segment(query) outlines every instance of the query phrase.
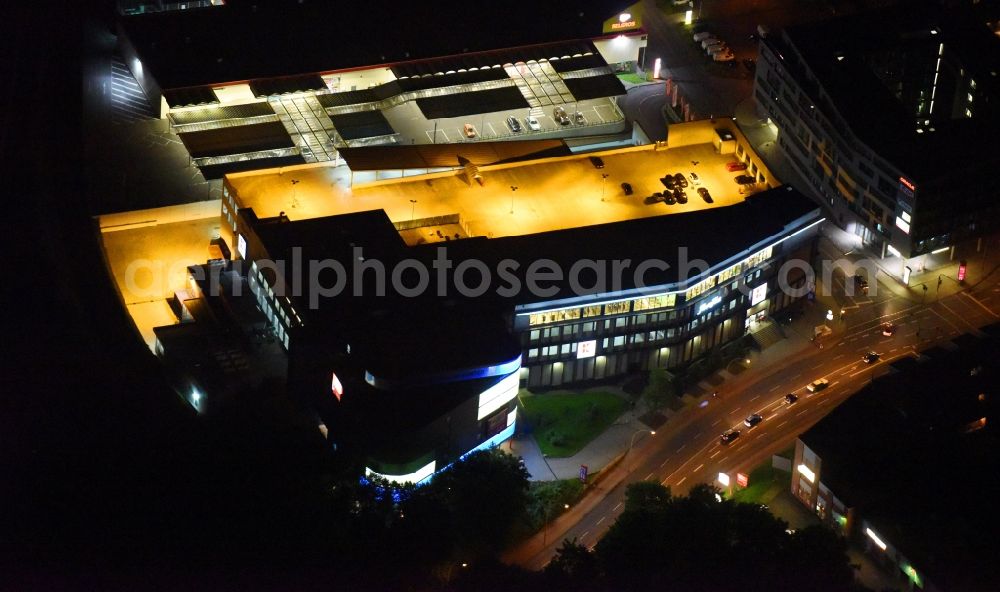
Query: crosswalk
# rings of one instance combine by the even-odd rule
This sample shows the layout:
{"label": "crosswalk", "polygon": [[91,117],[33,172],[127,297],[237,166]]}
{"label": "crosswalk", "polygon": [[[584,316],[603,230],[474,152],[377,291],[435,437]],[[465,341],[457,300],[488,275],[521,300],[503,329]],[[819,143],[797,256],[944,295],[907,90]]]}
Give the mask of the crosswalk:
{"label": "crosswalk", "polygon": [[148,99],[129,69],[120,57],[116,55],[111,60],[111,91],[110,104],[113,123],[130,123],[143,120],[154,119],[156,115]]}

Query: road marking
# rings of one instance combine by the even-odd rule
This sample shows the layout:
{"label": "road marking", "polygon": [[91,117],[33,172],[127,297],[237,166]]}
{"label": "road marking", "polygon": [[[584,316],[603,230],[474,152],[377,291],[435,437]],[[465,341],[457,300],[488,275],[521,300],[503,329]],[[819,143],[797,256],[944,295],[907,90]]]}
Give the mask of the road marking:
{"label": "road marking", "polygon": [[617,511],[623,504],[623,502],[619,502],[613,509],[612,511]]}
{"label": "road marking", "polygon": [[986,312],[995,317],[1000,317],[1000,315],[998,315],[990,309],[984,305],[981,301],[977,299],[967,292],[962,291],[961,294],[965,295],[975,303],[985,310]]}
{"label": "road marking", "polygon": [[778,390],[781,386],[782,385],[777,385],[769,390],[768,393],[774,392],[774,391]]}
{"label": "road marking", "polygon": [[717,419],[712,425],[713,428],[721,422],[721,419]]}
{"label": "road marking", "polygon": [[836,360],[845,356],[847,354],[840,354],[832,358],[832,360]]}
{"label": "road marking", "polygon": [[784,420],[784,421],[780,423],[775,427],[779,428],[787,423],[788,420]]}
{"label": "road marking", "polygon": [[669,457],[667,460],[666,458],[660,466],[659,464],[659,468],[663,468],[665,464],[671,460]]}
{"label": "road marking", "polygon": [[600,525],[607,517],[606,515],[599,520],[597,521],[596,525]]}
{"label": "road marking", "polygon": [[580,540],[582,541],[587,535],[590,531],[589,530],[585,532],[580,536]]}
{"label": "road marking", "polygon": [[720,449],[710,455],[710,458],[714,458],[723,451]]}
{"label": "road marking", "polygon": [[678,448],[676,452],[679,453],[686,447],[686,444],[685,444]]}
{"label": "road marking", "polygon": [[686,480],[686,476],[685,476],[678,481],[676,485],[679,486]]}
{"label": "road marking", "polygon": [[702,434],[704,432],[698,432],[692,437],[695,439],[699,438]]}
{"label": "road marking", "polygon": [[704,462],[694,469],[694,472],[698,472],[700,470],[704,467]]}
{"label": "road marking", "polygon": [[750,399],[750,402],[752,402],[760,398],[760,395],[757,395]]}
{"label": "road marking", "polygon": [[805,409],[796,414],[797,417],[801,416],[808,412],[808,409]]}
{"label": "road marking", "polygon": [[645,477],[644,477],[643,481],[647,481],[648,480],[655,475],[653,474],[655,473],[651,472]]}

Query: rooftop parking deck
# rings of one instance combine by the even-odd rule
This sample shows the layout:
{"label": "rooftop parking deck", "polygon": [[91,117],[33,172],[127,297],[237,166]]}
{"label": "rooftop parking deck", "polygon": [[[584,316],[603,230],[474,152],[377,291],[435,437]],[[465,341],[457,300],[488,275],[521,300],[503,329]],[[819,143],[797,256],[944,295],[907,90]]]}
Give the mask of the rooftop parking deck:
{"label": "rooftop parking deck", "polygon": [[[459,214],[465,235],[495,237],[523,235],[732,205],[743,201],[745,195],[734,178],[749,173],[773,187],[779,184],[752,153],[739,158],[733,153],[737,144],[746,142],[728,119],[717,123],[695,122],[671,127],[672,148],[649,146],[521,163],[479,167],[482,183],[469,180],[462,171],[451,171],[351,187],[345,167],[303,167],[232,175],[227,178],[236,192],[239,207],[253,208],[258,217],[271,217],[283,212],[292,220],[299,220],[382,208],[394,223]],[[669,205],[648,199],[656,192],[665,192],[661,177],[682,173],[688,182],[686,204]],[[728,130],[734,137],[721,151],[716,129]],[[741,160],[752,163],[751,170],[728,171],[727,164]],[[702,199],[696,189],[706,187],[714,202],[710,204]],[[600,156],[604,168],[597,168],[589,157]],[[633,193],[626,196],[621,184],[629,183]],[[699,177],[696,185],[692,173]]]}

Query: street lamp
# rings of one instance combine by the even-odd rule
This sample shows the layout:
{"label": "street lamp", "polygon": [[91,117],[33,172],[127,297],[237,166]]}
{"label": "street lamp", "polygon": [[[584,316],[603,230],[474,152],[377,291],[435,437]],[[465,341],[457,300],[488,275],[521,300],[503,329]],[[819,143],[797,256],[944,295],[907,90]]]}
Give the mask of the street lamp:
{"label": "street lamp", "polygon": [[610,176],[606,173],[602,173],[601,178],[602,176],[602,194],[601,201],[604,202],[605,200],[605,195],[606,179]]}
{"label": "street lamp", "polygon": [[[547,544],[547,532],[551,518],[551,507],[547,505],[546,510],[546,520],[545,525],[543,529],[543,549]],[[571,505],[563,503],[564,510],[568,510]]]}
{"label": "street lamp", "polygon": [[[643,429],[638,429],[632,434],[628,449],[627,448],[625,455],[628,459],[629,454],[633,447],[635,442],[636,436],[642,433],[647,432],[647,430]],[[631,473],[633,469],[630,457],[628,463],[628,472]],[[648,430],[649,435],[653,436],[656,434],[655,430]]]}
{"label": "street lamp", "polygon": [[518,189],[518,187],[516,186],[511,185],[510,187],[512,191],[511,200],[510,214],[514,214],[514,194]]}

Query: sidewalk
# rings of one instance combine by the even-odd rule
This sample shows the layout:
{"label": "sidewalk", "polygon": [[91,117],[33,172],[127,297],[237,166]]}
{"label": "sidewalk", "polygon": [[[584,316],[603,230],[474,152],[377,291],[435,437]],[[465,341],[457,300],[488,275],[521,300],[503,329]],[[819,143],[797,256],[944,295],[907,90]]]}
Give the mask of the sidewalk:
{"label": "sidewalk", "polygon": [[[569,457],[554,458],[544,457],[533,435],[519,435],[509,441],[509,453],[522,458],[533,480],[542,481],[578,478],[581,465],[587,465],[589,473],[593,473],[607,466],[624,453],[631,443],[635,449],[639,449],[650,434],[650,427],[639,421],[645,409],[640,400],[635,409],[627,411],[617,418],[614,423],[575,454]],[[624,397],[619,388],[603,385],[600,390],[618,392]],[[668,418],[675,413],[669,409],[659,411]]]}

